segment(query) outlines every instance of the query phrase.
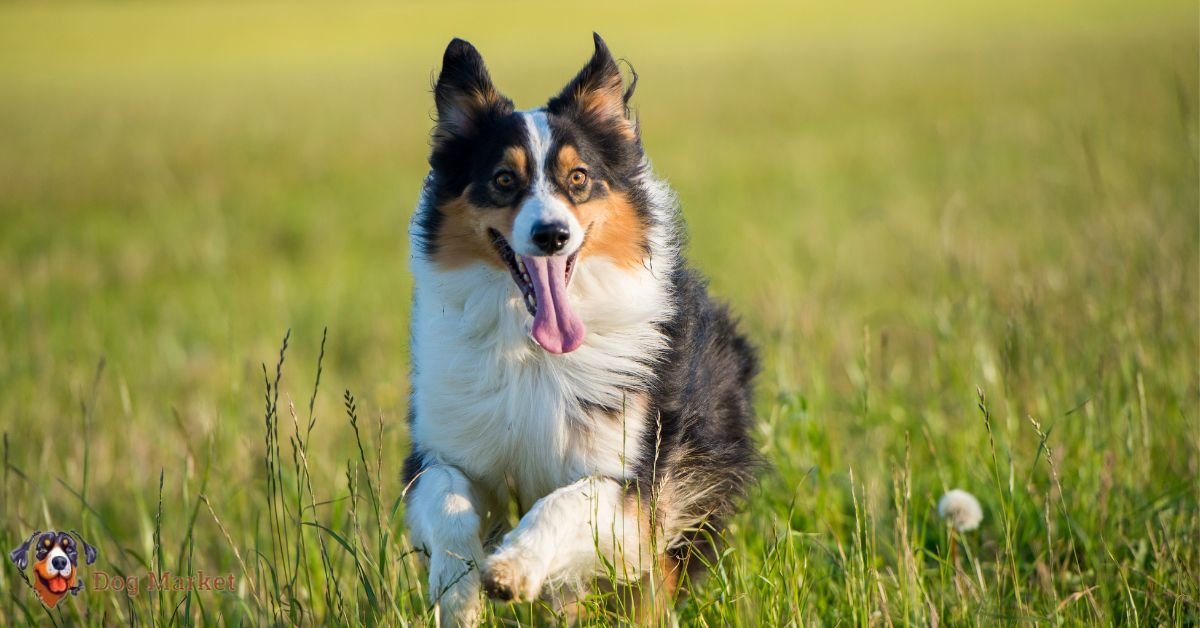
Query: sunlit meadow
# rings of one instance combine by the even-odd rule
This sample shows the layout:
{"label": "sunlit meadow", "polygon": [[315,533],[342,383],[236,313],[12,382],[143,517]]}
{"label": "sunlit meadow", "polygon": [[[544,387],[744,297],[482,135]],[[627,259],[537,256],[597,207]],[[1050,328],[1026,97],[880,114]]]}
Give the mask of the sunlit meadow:
{"label": "sunlit meadow", "polygon": [[[76,529],[100,551],[92,571],[140,579],[139,593],[90,590],[44,611],[10,560],[0,568],[0,623],[429,624],[424,577],[404,533],[400,469],[407,448],[408,222],[424,172],[432,110],[430,82],[448,39],[461,35],[480,47],[499,86],[521,106],[538,106],[586,61],[595,29],[642,77],[634,101],[654,167],[678,190],[691,233],[689,256],[734,307],[765,358],[758,394],[759,444],[771,466],[727,534],[728,550],[664,622],[708,626],[995,624],[999,623],[1196,625],[1200,620],[1200,179],[1198,175],[1198,10],[1194,2],[1053,1],[805,3],[601,3],[285,4],[251,3],[7,3],[0,6],[0,522],[5,554],[36,529]],[[147,591],[146,572],[196,573],[235,575],[235,591]],[[937,515],[938,498],[955,487],[976,495],[984,513],[978,529],[955,532]],[[559,621],[548,607],[489,607],[488,623],[525,626]],[[606,626],[626,616],[618,600],[587,599],[581,623]]]}

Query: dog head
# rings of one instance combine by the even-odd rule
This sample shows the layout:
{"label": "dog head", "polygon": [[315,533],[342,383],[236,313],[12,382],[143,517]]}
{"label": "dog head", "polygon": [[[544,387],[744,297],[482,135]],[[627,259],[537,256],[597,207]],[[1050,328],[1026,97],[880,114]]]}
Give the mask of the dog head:
{"label": "dog head", "polygon": [[545,351],[564,354],[581,346],[587,330],[572,305],[568,288],[577,266],[602,258],[619,267],[640,268],[649,256],[647,199],[638,182],[646,167],[637,125],[627,107],[637,76],[626,87],[617,64],[603,40],[595,34],[593,56],[564,89],[543,107],[521,112],[494,85],[479,52],[469,43],[457,38],[448,45],[434,91],[437,115],[430,158],[429,203],[414,228],[414,243],[420,253],[442,268],[452,269],[480,263],[496,268],[499,280],[512,281],[514,303],[522,303],[532,318],[531,335]]}
{"label": "dog head", "polygon": [[53,607],[69,592],[77,592],[80,587],[77,581],[79,550],[82,545],[86,563],[91,564],[95,562],[97,555],[96,549],[85,541],[75,532],[59,532],[51,530],[36,532],[18,547],[10,553],[10,558],[22,572],[28,566],[31,549],[33,556],[33,587],[47,607]]}

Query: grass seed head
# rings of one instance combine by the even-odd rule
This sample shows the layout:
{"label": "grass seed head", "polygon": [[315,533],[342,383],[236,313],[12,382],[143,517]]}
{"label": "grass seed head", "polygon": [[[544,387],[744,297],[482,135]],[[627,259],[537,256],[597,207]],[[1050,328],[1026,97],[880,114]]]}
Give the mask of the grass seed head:
{"label": "grass seed head", "polygon": [[938,504],[938,515],[947,520],[958,532],[964,532],[976,529],[983,519],[983,511],[980,503],[974,495],[960,489],[953,489],[943,495]]}

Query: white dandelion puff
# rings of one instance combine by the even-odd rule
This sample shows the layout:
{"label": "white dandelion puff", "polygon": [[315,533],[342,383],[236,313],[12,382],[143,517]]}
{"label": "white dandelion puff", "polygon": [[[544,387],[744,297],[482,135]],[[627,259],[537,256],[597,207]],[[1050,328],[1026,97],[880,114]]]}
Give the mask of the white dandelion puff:
{"label": "white dandelion puff", "polygon": [[939,516],[947,520],[958,532],[965,532],[977,529],[983,518],[983,512],[979,500],[973,495],[960,489],[953,489],[948,492],[939,500],[937,509]]}

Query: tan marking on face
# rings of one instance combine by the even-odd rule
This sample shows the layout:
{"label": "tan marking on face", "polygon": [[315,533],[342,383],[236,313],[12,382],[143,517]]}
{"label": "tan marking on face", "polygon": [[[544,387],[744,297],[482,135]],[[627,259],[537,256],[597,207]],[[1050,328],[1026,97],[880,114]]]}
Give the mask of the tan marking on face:
{"label": "tan marking on face", "polygon": [[515,173],[519,180],[525,180],[527,176],[528,158],[525,148],[521,146],[512,146],[507,149],[502,157],[500,169],[508,169]]}
{"label": "tan marking on face", "polygon": [[[589,183],[593,192],[593,199],[574,206],[566,199],[579,222],[587,232],[587,240],[580,254],[581,258],[591,255],[607,257],[622,267],[631,268],[641,265],[645,256],[644,246],[645,238],[644,228],[637,216],[636,210],[626,195],[611,190],[605,182],[593,179]],[[555,175],[566,187],[571,171],[581,167],[587,170],[587,166],[573,146],[565,145],[559,150],[555,163]],[[596,197],[595,191],[608,191],[607,195]]]}
{"label": "tan marking on face", "polygon": [[443,220],[435,237],[436,251],[433,257],[434,263],[445,269],[459,269],[477,262],[483,262],[497,268],[507,269],[507,265],[502,261],[491,242],[488,232],[489,228],[498,231],[507,239],[511,238],[512,225],[516,212],[510,208],[485,208],[474,205],[468,199],[470,186],[460,196],[438,207],[443,215]]}
{"label": "tan marking on face", "polygon": [[622,268],[635,268],[642,265],[646,256],[645,249],[646,235],[644,226],[637,216],[636,208],[624,193],[612,190],[602,182],[593,182],[593,186],[603,186],[610,190],[607,195],[577,205],[573,209],[579,222],[587,231],[586,242],[580,253],[581,257],[593,256],[606,257]]}
{"label": "tan marking on face", "polygon": [[568,176],[573,169],[580,167],[586,167],[575,148],[570,145],[565,145],[560,148],[557,156],[555,173],[558,179],[562,182],[566,182]]}

